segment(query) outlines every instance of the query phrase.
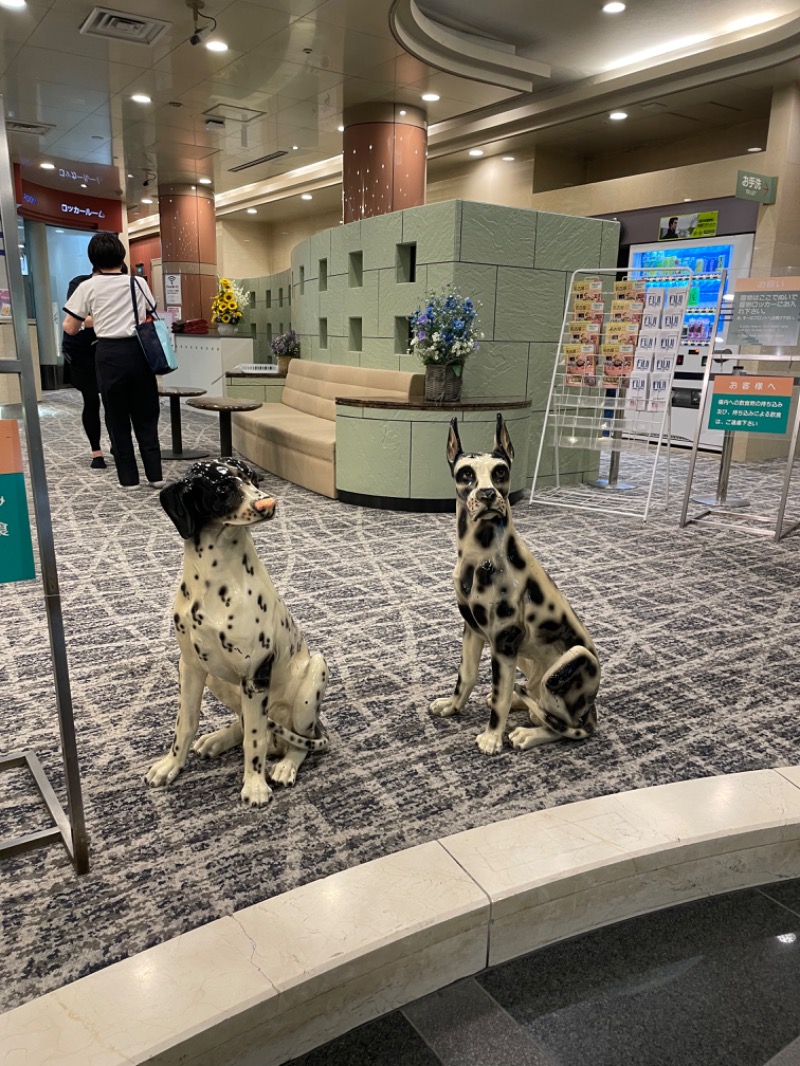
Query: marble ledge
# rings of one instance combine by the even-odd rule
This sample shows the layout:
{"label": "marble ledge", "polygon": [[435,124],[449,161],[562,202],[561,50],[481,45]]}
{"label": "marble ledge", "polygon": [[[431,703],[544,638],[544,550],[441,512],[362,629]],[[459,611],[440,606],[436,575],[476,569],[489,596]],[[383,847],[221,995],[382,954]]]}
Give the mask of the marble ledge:
{"label": "marble ledge", "polygon": [[117,1066],[121,1063],[154,1063],[169,1066],[278,1066],[350,1029],[461,978],[548,944],[602,925],[704,896],[800,875],[800,766],[694,780],[583,801],[459,833],[347,870],[243,910],[100,971],[0,1016],[0,1047],[10,1049],[13,1066]]}

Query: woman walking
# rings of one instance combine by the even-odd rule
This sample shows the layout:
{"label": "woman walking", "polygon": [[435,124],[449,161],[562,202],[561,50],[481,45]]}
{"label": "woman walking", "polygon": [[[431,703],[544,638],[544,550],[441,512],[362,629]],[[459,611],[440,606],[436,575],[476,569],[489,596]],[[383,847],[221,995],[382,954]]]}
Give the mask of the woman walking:
{"label": "woman walking", "polygon": [[91,316],[97,339],[95,350],[96,368],[117,475],[121,486],[131,488],[139,485],[140,477],[133,446],[131,430],[135,434],[146,478],[151,486],[159,488],[163,485],[158,426],[160,407],[156,379],[149,367],[135,331],[134,298],[142,321],[147,317],[147,307],[156,303],[144,279],[137,278],[132,292],[131,280],[124,270],[125,249],[118,237],[111,233],[98,233],[89,241],[88,256],[94,270],[93,276],[80,284],[65,305],[64,332],[72,336],[78,333],[87,317]]}
{"label": "woman walking", "polygon": [[[69,368],[70,383],[82,394],[82,424],[90,445],[92,458],[90,464],[91,469],[105,469],[106,465],[101,447],[101,408],[100,393],[95,364],[95,333],[92,327],[92,320],[90,316],[84,321],[82,329],[74,336],[64,332],[62,336],[62,353]],[[80,275],[70,280],[66,297],[68,301],[80,283],[89,279],[92,275]]]}

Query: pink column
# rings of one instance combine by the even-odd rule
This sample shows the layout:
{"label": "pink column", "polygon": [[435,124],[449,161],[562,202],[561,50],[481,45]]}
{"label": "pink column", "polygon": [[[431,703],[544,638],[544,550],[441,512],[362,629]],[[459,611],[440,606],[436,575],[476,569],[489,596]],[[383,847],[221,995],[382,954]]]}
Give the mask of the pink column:
{"label": "pink column", "polygon": [[345,223],[425,203],[427,142],[427,119],[422,109],[400,104],[371,104],[351,108],[344,113],[343,160],[343,218]]}
{"label": "pink column", "polygon": [[199,318],[210,319],[212,301],[217,291],[216,219],[213,193],[206,187],[183,184],[160,185],[158,190],[163,274],[178,274],[181,278],[181,314],[184,319]]}

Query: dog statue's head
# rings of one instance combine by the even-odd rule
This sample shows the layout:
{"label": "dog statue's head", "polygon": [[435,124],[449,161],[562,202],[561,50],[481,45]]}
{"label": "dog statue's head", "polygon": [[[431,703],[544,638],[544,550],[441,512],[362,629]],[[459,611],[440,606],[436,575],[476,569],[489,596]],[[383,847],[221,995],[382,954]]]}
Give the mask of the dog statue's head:
{"label": "dog statue's head", "polygon": [[211,525],[249,525],[271,519],[275,513],[276,501],[258,488],[258,476],[246,463],[234,458],[221,458],[217,460],[194,463],[180,481],[169,484],[159,492],[162,506],[175,525],[183,539],[189,539],[199,534],[204,527]]}
{"label": "dog statue's head", "polygon": [[464,453],[459,436],[457,418],[452,418],[447,443],[447,460],[456,485],[457,496],[474,522],[486,518],[507,517],[509,510],[510,475],[514,452],[508,431],[501,414],[497,413],[494,447],[491,453]]}

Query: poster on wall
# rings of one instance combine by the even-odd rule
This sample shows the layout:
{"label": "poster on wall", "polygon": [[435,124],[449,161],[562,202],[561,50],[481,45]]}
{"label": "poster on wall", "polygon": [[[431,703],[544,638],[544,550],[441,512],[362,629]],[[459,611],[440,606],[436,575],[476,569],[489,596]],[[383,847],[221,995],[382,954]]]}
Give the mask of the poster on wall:
{"label": "poster on wall", "polygon": [[166,273],[163,279],[165,294],[165,304],[168,306],[179,306],[182,304],[181,283],[181,275],[174,273]]}
{"label": "poster on wall", "polygon": [[664,216],[659,220],[658,241],[684,240],[716,236],[718,224],[718,211],[713,211],[681,215]]}

